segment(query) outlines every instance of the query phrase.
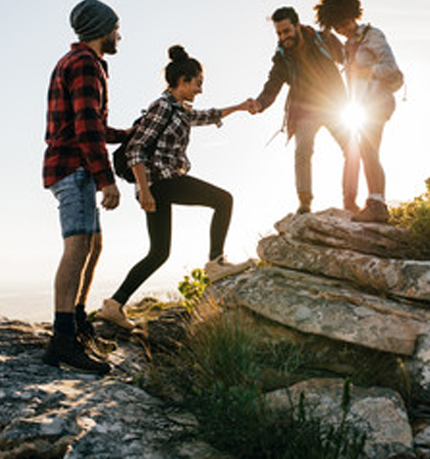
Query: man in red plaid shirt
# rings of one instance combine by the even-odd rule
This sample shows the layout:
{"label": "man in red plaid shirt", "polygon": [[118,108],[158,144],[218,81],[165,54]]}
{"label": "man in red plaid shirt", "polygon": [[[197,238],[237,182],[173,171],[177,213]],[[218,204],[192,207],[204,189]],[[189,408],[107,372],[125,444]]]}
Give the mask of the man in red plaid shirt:
{"label": "man in red plaid shirt", "polygon": [[117,208],[120,196],[108,156],[106,143],[118,143],[124,139],[128,132],[107,127],[108,101],[107,80],[108,76],[107,63],[102,59],[104,54],[115,54],[120,36],[118,32],[118,16],[109,6],[97,0],[84,0],[75,6],[70,15],[70,22],[80,41],[72,45],[71,49],[57,64],[52,74],[49,88],[46,138],[47,148],[45,153],[43,169],[44,186],[50,189],[59,202],[60,220],[64,242],[64,252],[55,278],[55,308],[54,333],[48,345],[43,359],[45,363],[56,366],[62,363],[78,369],[105,375],[110,370],[109,365],[89,356],[86,351],[90,344],[96,344],[98,349],[107,343],[96,337],[92,326],[86,318],[85,305],[95,268],[101,249],[101,233],[98,210],[96,204],[96,191],[102,191],[102,206],[108,210]]}

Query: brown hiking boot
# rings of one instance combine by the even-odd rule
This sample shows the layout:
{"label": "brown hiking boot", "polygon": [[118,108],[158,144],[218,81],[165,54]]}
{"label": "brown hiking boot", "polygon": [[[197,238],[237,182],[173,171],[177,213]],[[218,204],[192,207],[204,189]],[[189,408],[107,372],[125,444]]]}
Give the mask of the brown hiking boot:
{"label": "brown hiking boot", "polygon": [[300,204],[296,212],[296,214],[303,214],[310,213],[311,211],[311,209],[310,204]]}
{"label": "brown hiking boot", "polygon": [[366,202],[366,207],[357,214],[352,217],[352,220],[356,222],[365,222],[386,223],[388,220],[390,215],[389,214],[388,209],[385,203],[381,201],[369,198]]}
{"label": "brown hiking boot", "polygon": [[106,358],[107,354],[116,350],[117,349],[117,345],[115,341],[109,340],[102,338],[96,334],[93,324],[86,319],[82,320],[76,320],[77,338],[80,343],[88,350],[94,353],[97,357]]}
{"label": "brown hiking boot", "polygon": [[300,205],[296,212],[298,214],[303,214],[310,213],[311,211],[311,206],[312,196],[308,193],[303,193],[299,192],[298,195],[300,203]]}
{"label": "brown hiking boot", "polygon": [[62,364],[75,370],[82,372],[93,373],[101,375],[107,374],[110,370],[110,365],[105,362],[101,362],[88,356],[85,352],[84,348],[77,340],[76,336],[71,336],[59,334],[54,334],[48,344],[45,353],[42,358],[43,362],[54,367],[58,367]]}

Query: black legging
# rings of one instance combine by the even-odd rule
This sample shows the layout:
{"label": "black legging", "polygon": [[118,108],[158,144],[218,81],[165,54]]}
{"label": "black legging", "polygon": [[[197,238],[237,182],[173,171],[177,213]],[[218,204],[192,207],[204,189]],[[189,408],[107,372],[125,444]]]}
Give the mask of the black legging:
{"label": "black legging", "polygon": [[141,284],[155,272],[169,257],[171,242],[171,224],[172,204],[193,205],[199,205],[213,208],[214,212],[211,224],[210,235],[210,259],[212,260],[223,254],[224,245],[231,217],[233,199],[230,193],[201,180],[188,176],[183,176],[159,181],[152,185],[150,189],[156,203],[156,211],[152,213],[146,211],[147,225],[150,241],[150,248],[146,257],[139,262],[131,269],[123,282],[112,298],[122,304],[126,303],[131,295],[139,288]]}

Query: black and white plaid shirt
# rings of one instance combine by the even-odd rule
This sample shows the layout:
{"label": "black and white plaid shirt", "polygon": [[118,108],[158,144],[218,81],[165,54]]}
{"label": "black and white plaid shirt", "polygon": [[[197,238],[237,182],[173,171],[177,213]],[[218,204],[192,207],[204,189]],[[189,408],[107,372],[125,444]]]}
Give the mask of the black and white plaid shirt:
{"label": "black and white plaid shirt", "polygon": [[[153,102],[139,124],[130,142],[126,153],[130,167],[140,162],[144,163],[147,170],[149,186],[158,180],[167,179],[186,174],[190,168],[190,163],[186,153],[191,126],[214,124],[221,125],[221,111],[217,109],[201,110],[187,110],[176,100],[170,92],[166,90],[159,99]],[[158,136],[158,141],[154,152],[150,155],[146,154],[145,149],[156,141]]]}

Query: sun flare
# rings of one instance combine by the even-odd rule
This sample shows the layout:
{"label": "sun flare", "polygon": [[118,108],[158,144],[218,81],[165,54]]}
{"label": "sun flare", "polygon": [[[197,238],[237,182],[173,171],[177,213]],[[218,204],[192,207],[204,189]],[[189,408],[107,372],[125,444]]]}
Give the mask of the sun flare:
{"label": "sun flare", "polygon": [[358,132],[362,127],[365,121],[365,111],[363,107],[359,103],[355,102],[350,102],[341,113],[341,117],[342,121],[347,128],[352,132]]}

